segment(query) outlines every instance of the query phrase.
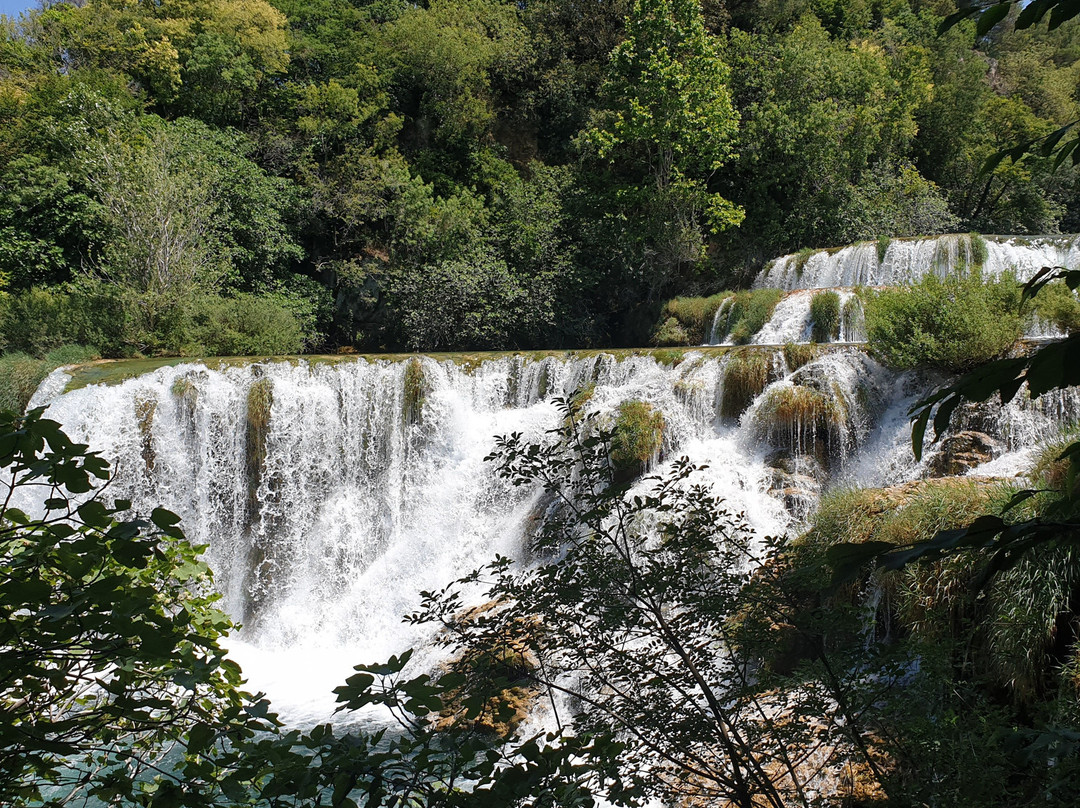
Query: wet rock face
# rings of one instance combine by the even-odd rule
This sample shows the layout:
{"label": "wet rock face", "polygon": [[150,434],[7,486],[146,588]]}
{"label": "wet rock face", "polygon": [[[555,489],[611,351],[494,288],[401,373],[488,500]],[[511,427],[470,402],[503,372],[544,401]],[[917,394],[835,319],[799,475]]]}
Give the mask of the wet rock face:
{"label": "wet rock face", "polygon": [[827,472],[812,456],[797,456],[788,451],[778,450],[770,454],[765,461],[770,470],[768,478],[768,493],[782,502],[786,511],[799,519],[805,519],[816,504],[820,497],[822,486],[828,477]]}
{"label": "wet rock face", "polygon": [[929,477],[942,477],[963,475],[973,468],[991,460],[999,454],[1001,450],[999,443],[984,432],[966,430],[945,438],[937,452],[929,458],[927,465],[927,473]]}

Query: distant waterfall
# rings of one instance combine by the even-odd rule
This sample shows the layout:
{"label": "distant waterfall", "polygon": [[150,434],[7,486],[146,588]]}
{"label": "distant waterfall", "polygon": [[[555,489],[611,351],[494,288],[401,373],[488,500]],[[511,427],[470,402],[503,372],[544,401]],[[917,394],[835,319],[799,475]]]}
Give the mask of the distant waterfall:
{"label": "distant waterfall", "polygon": [[1080,263],[1080,238],[1073,236],[1012,237],[1008,236],[973,236],[962,234],[910,239],[891,239],[883,251],[879,242],[862,242],[834,250],[820,250],[787,255],[774,260],[759,274],[754,283],[755,288],[781,288],[786,290],[868,286],[893,286],[914,283],[927,274],[934,273],[944,276],[962,266],[981,266],[985,276],[995,277],[1008,270],[1014,271],[1020,281],[1026,281],[1043,266],[1074,266]]}

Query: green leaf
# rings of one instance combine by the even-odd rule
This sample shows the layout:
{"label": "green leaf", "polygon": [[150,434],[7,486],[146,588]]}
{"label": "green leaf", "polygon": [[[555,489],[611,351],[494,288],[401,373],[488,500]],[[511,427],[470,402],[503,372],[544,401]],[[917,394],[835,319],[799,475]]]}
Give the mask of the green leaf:
{"label": "green leaf", "polygon": [[832,585],[834,587],[853,579],[865,565],[875,560],[880,556],[889,551],[895,549],[895,545],[891,543],[882,541],[870,541],[859,543],[838,543],[826,549],[826,561],[834,570]]}
{"label": "green leaf", "polygon": [[1007,16],[1011,8],[1011,3],[999,3],[988,8],[981,13],[977,21],[976,34],[979,37],[983,37],[996,25]]}

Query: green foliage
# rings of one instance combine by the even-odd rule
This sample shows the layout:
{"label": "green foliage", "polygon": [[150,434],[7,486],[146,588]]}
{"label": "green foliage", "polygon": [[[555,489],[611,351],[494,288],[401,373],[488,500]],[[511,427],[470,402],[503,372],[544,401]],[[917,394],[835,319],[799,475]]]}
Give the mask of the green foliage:
{"label": "green foliage", "polygon": [[659,346],[682,346],[703,344],[709,337],[714,316],[724,302],[732,294],[723,292],[709,297],[683,298],[676,298],[666,301],[662,309],[660,317],[651,339],[652,344]]}
{"label": "green foliage", "polygon": [[190,326],[186,327],[185,344],[179,349],[185,353],[208,356],[278,355],[302,353],[313,336],[304,330],[300,321],[279,297],[240,293],[232,297],[204,296],[195,299],[190,316]]}
{"label": "green foliage", "polygon": [[814,294],[810,304],[811,334],[812,341],[820,343],[831,342],[839,337],[841,322],[841,307],[839,294],[831,289]]}
{"label": "green foliage", "polygon": [[662,447],[665,424],[663,415],[646,402],[628,399],[619,405],[612,430],[610,457],[617,478],[634,478],[659,454]]}
{"label": "green foliage", "polygon": [[843,305],[841,312],[841,325],[848,341],[854,341],[853,337],[861,335],[865,330],[865,316],[863,300],[864,292],[858,289],[856,294],[849,298]]}
{"label": "green foliage", "polygon": [[745,211],[709,187],[709,176],[729,159],[738,121],[728,88],[729,71],[722,58],[719,42],[705,30],[698,0],[635,0],[626,19],[626,38],[612,50],[604,92],[609,106],[584,134],[584,142],[614,167],[619,187],[616,193],[620,208],[643,229],[644,251],[652,256],[649,283],[653,291],[689,269],[700,265],[705,257],[704,238],[740,225]]}
{"label": "green foliage", "polygon": [[20,413],[24,411],[34,392],[48,373],[49,369],[44,360],[36,359],[24,353],[16,352],[0,356],[0,409]]}
{"label": "green foliage", "polygon": [[971,233],[969,236],[970,253],[972,266],[979,268],[983,266],[988,258],[988,247],[985,239],[979,233]]}
{"label": "green foliage", "polygon": [[[24,417],[3,416],[0,462],[17,490],[39,490],[45,499],[44,516],[32,517],[16,509],[7,498],[0,512],[0,552],[4,571],[0,579],[0,637],[7,661],[0,683],[6,707],[0,719],[0,799],[9,805],[39,804],[46,787],[66,796],[94,793],[132,800],[160,770],[164,754],[175,742],[186,738],[190,764],[216,740],[231,713],[235,732],[246,732],[237,710],[239,668],[226,662],[218,641],[232,626],[216,605],[208,569],[177,527],[178,517],[158,508],[149,518],[124,516],[131,503],[81,497],[107,478],[107,463],[66,438],[54,422],[43,420],[37,411]],[[188,770],[194,782],[200,779],[197,764]],[[178,792],[171,781],[160,787]]]}
{"label": "green foliage", "polygon": [[132,349],[131,301],[119,290],[106,284],[90,283],[70,286],[49,288],[31,288],[0,299],[0,339],[6,350],[21,351],[40,357],[66,344],[91,345],[104,356],[115,357],[129,355]]}
{"label": "green foliage", "polygon": [[1070,334],[1080,328],[1080,304],[1075,293],[1064,282],[1058,281],[1046,285],[1032,300],[1032,312],[1034,316],[1043,321],[1052,324],[1062,331]]}
{"label": "green foliage", "polygon": [[964,370],[1003,354],[1022,334],[1022,319],[1019,313],[1020,292],[1018,284],[1008,275],[985,282],[979,272],[971,270],[943,279],[931,274],[912,287],[870,293],[865,304],[866,329],[871,350],[884,362],[895,367],[935,366],[951,370]]}
{"label": "green foliage", "polygon": [[403,419],[408,424],[415,424],[420,422],[426,397],[429,392],[421,359],[413,357],[406,362],[403,383]]}
{"label": "green foliage", "polygon": [[747,344],[769,319],[784,294],[783,290],[775,289],[760,289],[737,292],[727,310],[727,324],[717,326],[717,335],[722,340],[726,337],[736,344]]}

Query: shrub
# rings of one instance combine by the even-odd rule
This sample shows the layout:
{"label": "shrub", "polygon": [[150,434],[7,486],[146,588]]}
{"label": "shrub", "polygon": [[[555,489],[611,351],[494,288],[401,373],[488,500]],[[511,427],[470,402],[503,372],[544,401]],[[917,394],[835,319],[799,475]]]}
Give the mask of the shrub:
{"label": "shrub", "polygon": [[684,325],[676,317],[667,317],[654,331],[650,341],[654,346],[682,346],[691,344],[691,339]]}
{"label": "shrub", "polygon": [[931,274],[912,287],[869,293],[865,308],[867,337],[872,353],[887,364],[899,368],[933,366],[955,371],[963,371],[1003,354],[1022,334],[1022,321],[1019,312],[1020,288],[1011,274],[984,283],[978,271],[968,271],[942,279]]}
{"label": "shrub", "polygon": [[706,341],[711,329],[713,318],[725,299],[731,297],[731,293],[720,293],[709,297],[682,297],[669,300],[664,304],[659,322],[654,331],[650,342],[657,346],[678,346],[695,344],[699,345]]}
{"label": "shrub", "polygon": [[665,424],[662,414],[645,402],[634,400],[621,402],[618,408],[611,441],[610,457],[617,477],[626,480],[638,475],[661,448]]}
{"label": "shrub", "polygon": [[1032,299],[1032,308],[1036,317],[1043,321],[1053,324],[1063,331],[1070,333],[1080,329],[1080,304],[1075,293],[1071,290],[1061,281],[1054,281],[1041,289]]}
{"label": "shrub", "polygon": [[839,293],[831,290],[815,293],[810,303],[811,329],[811,341],[822,343],[829,342],[838,338],[840,332],[841,318],[841,309]]}
{"label": "shrub", "polygon": [[193,301],[189,324],[181,329],[185,343],[167,346],[171,352],[198,353],[209,355],[266,355],[299,353],[305,348],[307,337],[299,320],[284,302],[275,296],[240,293],[233,297],[203,296]]}
{"label": "shrub", "polygon": [[767,322],[784,294],[780,289],[759,289],[739,292],[734,296],[729,308],[726,326],[718,336],[728,337],[736,344],[748,344],[752,338]]}
{"label": "shrub", "polygon": [[422,418],[423,408],[428,392],[428,386],[425,376],[422,362],[419,358],[413,357],[407,361],[404,372],[403,383],[403,419],[408,424],[419,424]]}
{"label": "shrub", "polygon": [[134,301],[112,286],[101,282],[50,288],[31,288],[6,298],[0,308],[0,338],[6,350],[23,352],[40,357],[64,345],[75,344],[94,347],[105,357],[124,357],[132,354],[132,324]]}
{"label": "shrub", "polygon": [[819,251],[812,248],[803,248],[795,255],[794,264],[794,268],[797,276],[801,276],[804,270],[806,264],[810,257]]}

